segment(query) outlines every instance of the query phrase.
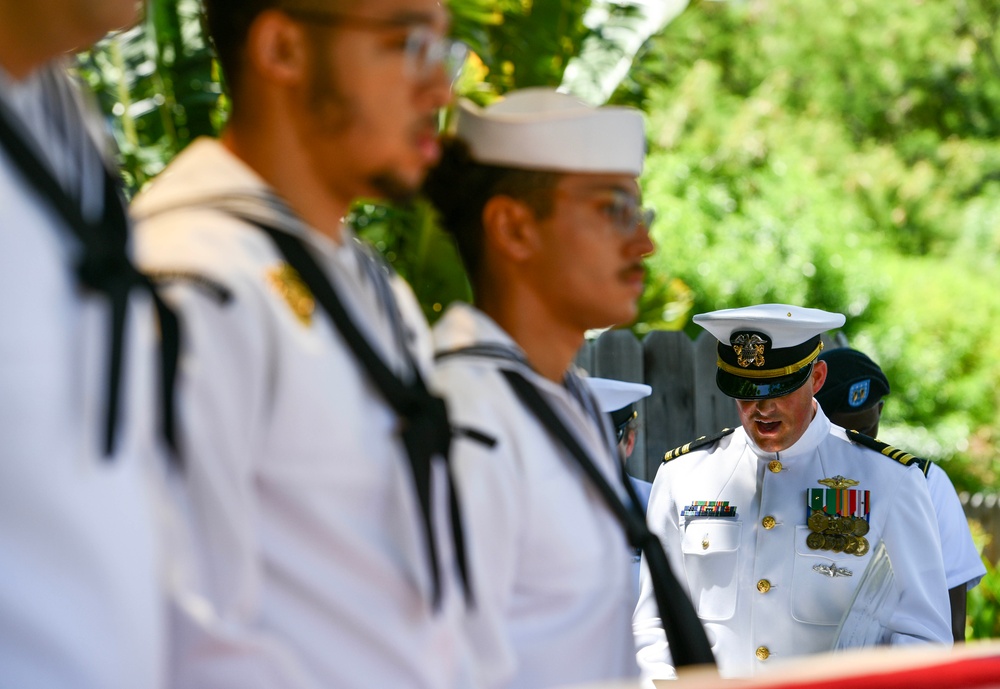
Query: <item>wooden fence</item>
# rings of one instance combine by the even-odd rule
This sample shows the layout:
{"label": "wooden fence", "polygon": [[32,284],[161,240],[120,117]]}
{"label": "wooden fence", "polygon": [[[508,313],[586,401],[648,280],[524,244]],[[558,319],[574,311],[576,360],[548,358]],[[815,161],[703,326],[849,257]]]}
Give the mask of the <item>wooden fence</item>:
{"label": "wooden fence", "polygon": [[[681,331],[654,331],[639,340],[630,331],[611,330],[588,342],[577,356],[576,363],[593,376],[645,383],[652,387],[652,395],[636,404],[640,425],[634,450],[628,465],[629,472],[636,477],[652,480],[665,452],[703,435],[711,434],[739,423],[734,401],[721,393],[715,384],[717,339],[703,331],[695,341]],[[983,553],[992,564],[1000,561],[1000,505],[996,494],[963,495],[963,504],[968,518],[977,520],[991,537]],[[826,347],[847,346],[847,341],[840,332],[830,338],[824,337]]]}

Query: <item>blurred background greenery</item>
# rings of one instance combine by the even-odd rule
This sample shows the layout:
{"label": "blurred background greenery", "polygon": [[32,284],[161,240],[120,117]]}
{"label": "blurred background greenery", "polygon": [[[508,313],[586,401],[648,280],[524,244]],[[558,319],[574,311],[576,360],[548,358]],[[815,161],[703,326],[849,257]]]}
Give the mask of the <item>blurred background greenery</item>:
{"label": "blurred background greenery", "polygon": [[[476,52],[456,88],[482,104],[515,87],[561,84],[593,100],[597,90],[567,78],[567,67],[583,52],[598,77],[630,55],[629,42],[643,46],[610,96],[611,102],[634,105],[648,115],[649,155],[643,182],[647,202],[660,212],[654,235],[658,244],[635,332],[666,328],[695,331],[689,316],[702,311],[772,301],[802,304],[847,313],[846,336],[883,366],[893,386],[882,425],[882,438],[941,463],[961,491],[996,491],[1000,465],[1000,292],[997,286],[1000,245],[1000,5],[994,0],[846,0],[833,4],[791,0],[671,1],[681,14],[651,35],[641,0],[451,0],[455,35],[469,43]],[[144,22],[79,57],[80,73],[98,95],[120,147],[127,187],[135,192],[196,136],[215,134],[224,123],[226,108],[218,71],[200,25],[198,0],[148,0]],[[350,219],[412,283],[431,321],[451,301],[469,294],[460,262],[425,204],[393,209],[363,201]],[[970,594],[970,636],[1000,636],[1000,576],[992,565],[987,580]]]}

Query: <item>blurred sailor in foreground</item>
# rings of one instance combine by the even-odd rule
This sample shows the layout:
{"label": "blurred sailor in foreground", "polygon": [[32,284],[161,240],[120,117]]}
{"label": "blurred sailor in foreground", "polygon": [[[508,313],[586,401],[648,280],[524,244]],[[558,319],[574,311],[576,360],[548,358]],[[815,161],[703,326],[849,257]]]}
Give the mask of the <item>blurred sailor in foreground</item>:
{"label": "blurred sailor in foreground", "polygon": [[[139,4],[134,0],[0,0],[0,684],[7,687],[98,689],[156,689],[164,681],[165,642],[156,475],[162,467],[158,436],[170,423],[168,399],[156,393],[169,390],[170,355],[157,364],[157,330],[172,344],[160,352],[176,354],[176,322],[151,296],[151,285],[131,265],[129,224],[100,117],[66,74],[69,52],[86,48],[110,30],[132,24]],[[153,304],[161,308],[157,325]]]}

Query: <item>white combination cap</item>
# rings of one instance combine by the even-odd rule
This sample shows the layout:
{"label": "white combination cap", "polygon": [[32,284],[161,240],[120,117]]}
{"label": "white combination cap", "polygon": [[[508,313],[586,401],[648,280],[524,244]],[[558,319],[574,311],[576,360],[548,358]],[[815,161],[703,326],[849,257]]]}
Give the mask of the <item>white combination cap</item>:
{"label": "white combination cap", "polygon": [[597,399],[602,412],[614,412],[649,396],[652,392],[651,386],[645,384],[605,378],[590,377],[584,379]]}
{"label": "white combination cap", "polygon": [[778,304],[767,304],[740,308],[721,310],[695,316],[693,320],[719,339],[716,382],[723,393],[738,399],[759,399],[783,396],[800,387],[809,376],[810,366],[822,350],[821,333],[845,324],[844,315],[816,309]]}
{"label": "white combination cap", "polygon": [[484,109],[465,99],[459,102],[455,135],[468,146],[473,159],[480,163],[514,168],[579,173],[627,174],[636,177],[641,174],[645,155],[645,139],[643,117],[637,109],[626,107],[594,107],[574,96],[546,88],[528,88],[512,92]]}

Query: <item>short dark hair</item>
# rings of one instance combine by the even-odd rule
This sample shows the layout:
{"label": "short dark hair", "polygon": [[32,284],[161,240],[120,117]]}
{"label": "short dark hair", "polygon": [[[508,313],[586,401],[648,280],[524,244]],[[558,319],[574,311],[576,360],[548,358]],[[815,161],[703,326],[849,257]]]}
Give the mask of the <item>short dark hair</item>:
{"label": "short dark hair", "polygon": [[[242,67],[242,55],[252,24],[261,13],[271,9],[281,9],[291,6],[303,6],[303,2],[294,3],[287,0],[203,0],[205,15],[205,23],[229,90],[230,95],[241,77]],[[339,1],[331,4],[343,4]]]}
{"label": "short dark hair", "polygon": [[227,84],[231,90],[239,77],[240,71],[241,54],[245,46],[250,27],[261,13],[278,5],[282,0],[203,0],[206,26]]}
{"label": "short dark hair", "polygon": [[559,172],[530,170],[482,164],[473,160],[466,144],[455,137],[445,137],[442,142],[442,154],[440,162],[429,172],[421,191],[437,210],[442,227],[454,240],[470,280],[474,293],[478,291],[482,260],[484,228],[482,222],[483,211],[488,201],[495,196],[504,195],[525,202],[539,219],[548,217],[553,211],[553,190],[563,175]]}

